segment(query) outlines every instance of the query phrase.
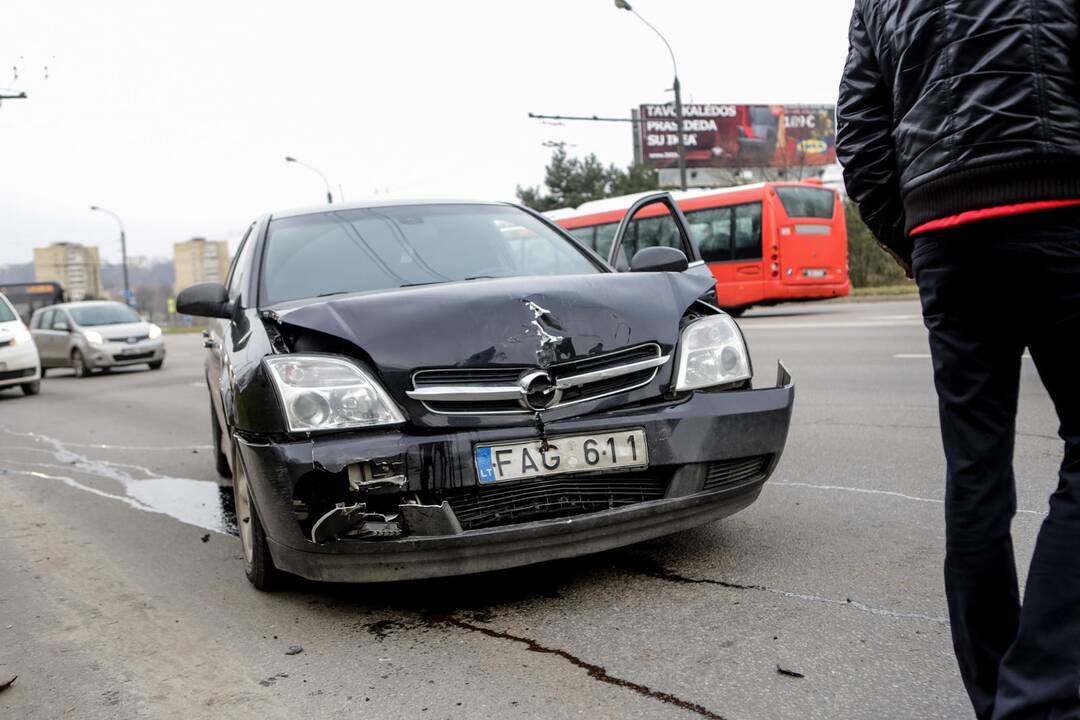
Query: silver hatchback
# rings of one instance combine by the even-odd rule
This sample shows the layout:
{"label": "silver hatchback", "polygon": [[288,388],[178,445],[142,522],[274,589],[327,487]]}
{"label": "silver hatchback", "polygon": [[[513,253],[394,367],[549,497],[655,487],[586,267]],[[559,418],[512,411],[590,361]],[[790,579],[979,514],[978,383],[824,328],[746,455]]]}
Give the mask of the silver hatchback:
{"label": "silver hatchback", "polygon": [[153,370],[162,368],[166,353],[161,330],[157,325],[142,320],[133,309],[121,303],[109,301],[86,301],[59,304],[39,309],[33,315],[30,329],[40,355],[43,376],[48,368],[71,367],[77,376],[86,376],[96,369],[108,370],[117,367],[146,364]]}

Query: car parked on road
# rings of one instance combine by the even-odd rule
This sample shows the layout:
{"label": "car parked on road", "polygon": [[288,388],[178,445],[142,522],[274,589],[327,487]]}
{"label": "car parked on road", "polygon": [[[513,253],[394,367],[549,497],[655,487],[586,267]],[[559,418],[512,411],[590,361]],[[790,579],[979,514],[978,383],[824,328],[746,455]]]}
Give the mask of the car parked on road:
{"label": "car parked on road", "polygon": [[670,195],[642,197],[626,214],[614,241],[620,244],[635,213],[658,202],[667,207],[673,246],[644,248],[619,273],[563,230],[529,209],[502,203],[428,202],[342,205],[269,214],[250,224],[224,284],[201,284],[181,291],[177,311],[209,318],[206,369],[217,469],[231,475],[246,575],[259,588],[271,587],[286,572],[321,581],[381,581],[473,573],[605,550],[694,527],[736,512],[754,502],[784,449],[795,394],[788,374],[780,364],[777,387],[753,390],[751,360],[737,322],[713,305],[715,283]]}
{"label": "car parked on road", "polygon": [[32,316],[30,330],[41,358],[43,375],[50,368],[70,367],[76,376],[84,377],[96,370],[108,371],[114,368],[146,364],[153,370],[160,369],[164,363],[166,351],[160,327],[144,320],[130,307],[122,303],[111,301],[83,301],[58,304],[38,309]]}
{"label": "car parked on road", "polygon": [[36,395],[40,388],[41,367],[38,353],[30,333],[19,317],[14,307],[4,295],[0,292],[0,390],[13,386],[19,386],[25,395]]}

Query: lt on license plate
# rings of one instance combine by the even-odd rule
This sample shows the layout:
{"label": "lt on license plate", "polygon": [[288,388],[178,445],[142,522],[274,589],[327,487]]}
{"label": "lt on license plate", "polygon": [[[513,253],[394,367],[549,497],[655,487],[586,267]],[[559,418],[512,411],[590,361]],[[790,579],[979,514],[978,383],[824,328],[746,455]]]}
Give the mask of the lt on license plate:
{"label": "lt on license plate", "polygon": [[804,276],[810,278],[821,278],[825,277],[827,273],[825,269],[805,269],[804,272]]}
{"label": "lt on license plate", "polygon": [[648,466],[648,450],[644,429],[629,429],[592,434],[551,437],[547,439],[547,447],[538,439],[504,444],[476,446],[475,459],[480,484],[491,484],[505,481],[576,472],[584,472],[617,468],[644,467]]}

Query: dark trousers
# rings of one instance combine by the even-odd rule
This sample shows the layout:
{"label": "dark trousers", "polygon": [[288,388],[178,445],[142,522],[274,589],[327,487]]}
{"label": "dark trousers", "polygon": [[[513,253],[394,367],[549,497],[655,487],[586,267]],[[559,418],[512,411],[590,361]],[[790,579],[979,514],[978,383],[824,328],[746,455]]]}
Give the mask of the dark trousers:
{"label": "dark trousers", "polygon": [[[954,646],[963,680],[979,718],[1008,719],[1046,718],[1055,720],[1080,718],[1080,321],[1080,211],[1070,208],[983,221],[916,237],[913,264],[929,334],[947,467],[945,580]],[[1057,488],[1049,499],[1049,513],[1040,528],[1021,606],[1010,525],[1017,508],[1013,455],[1020,372],[1026,347],[1054,404],[1066,450]]]}

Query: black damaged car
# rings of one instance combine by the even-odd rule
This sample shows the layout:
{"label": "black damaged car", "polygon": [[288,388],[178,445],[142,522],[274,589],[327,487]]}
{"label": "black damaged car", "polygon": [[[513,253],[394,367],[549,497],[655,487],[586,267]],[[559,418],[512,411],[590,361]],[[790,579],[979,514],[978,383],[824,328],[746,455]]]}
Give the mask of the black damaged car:
{"label": "black damaged car", "polygon": [[[370,582],[474,573],[600,551],[706,524],[750,505],[777,464],[788,434],[794,394],[790,377],[781,364],[776,387],[752,389],[752,362],[738,324],[714,305],[714,284],[680,211],[667,194],[640,199],[619,225],[608,258],[601,258],[538,213],[504,203],[439,202],[338,205],[266,215],[252,223],[241,242],[226,283],[188,287],[177,297],[178,312],[212,318],[206,336],[210,416],[218,470],[232,479],[246,574],[255,587],[270,588],[287,572],[315,580]],[[663,217],[635,219],[638,210],[656,202],[667,206]]]}

